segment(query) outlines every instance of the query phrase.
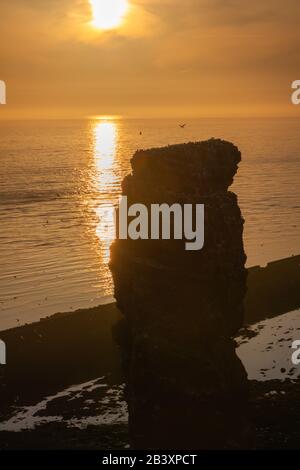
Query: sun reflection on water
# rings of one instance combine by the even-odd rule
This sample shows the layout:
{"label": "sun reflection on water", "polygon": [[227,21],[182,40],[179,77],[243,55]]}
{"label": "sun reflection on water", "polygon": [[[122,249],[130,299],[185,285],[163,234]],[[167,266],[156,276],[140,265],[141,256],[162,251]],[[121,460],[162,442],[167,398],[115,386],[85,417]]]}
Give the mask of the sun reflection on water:
{"label": "sun reflection on water", "polygon": [[99,202],[96,208],[98,223],[96,229],[96,234],[100,241],[100,248],[103,259],[107,265],[110,255],[110,246],[115,238],[115,207],[118,201],[120,190],[120,165],[117,157],[118,135],[118,123],[114,121],[105,119],[95,122],[93,129],[94,139],[94,155],[97,173],[97,189],[99,192]]}
{"label": "sun reflection on water", "polygon": [[[117,126],[115,122],[102,121],[95,124],[94,130],[95,146],[94,148],[97,167],[98,171],[108,170],[110,174],[114,164],[116,156],[117,136]],[[106,187],[105,181],[101,177],[98,182]]]}

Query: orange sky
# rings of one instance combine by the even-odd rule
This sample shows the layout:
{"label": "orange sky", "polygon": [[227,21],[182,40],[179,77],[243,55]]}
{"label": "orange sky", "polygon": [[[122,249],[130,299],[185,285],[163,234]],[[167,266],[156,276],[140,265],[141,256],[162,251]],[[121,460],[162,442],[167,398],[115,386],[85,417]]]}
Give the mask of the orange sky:
{"label": "orange sky", "polygon": [[91,25],[91,12],[89,0],[1,0],[0,13],[0,79],[5,80],[7,87],[7,106],[0,106],[0,118],[78,118],[93,115],[119,115],[138,117],[271,116],[299,116],[300,108],[291,104],[291,82],[300,78],[299,39],[300,0],[174,0],[129,0],[130,6],[127,16],[120,28],[109,31],[96,30]]}

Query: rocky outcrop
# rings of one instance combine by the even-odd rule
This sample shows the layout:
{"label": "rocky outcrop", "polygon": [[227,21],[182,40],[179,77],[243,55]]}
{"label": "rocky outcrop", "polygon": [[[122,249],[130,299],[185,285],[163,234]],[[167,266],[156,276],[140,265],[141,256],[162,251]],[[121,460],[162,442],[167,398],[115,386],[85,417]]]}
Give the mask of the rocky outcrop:
{"label": "rocky outcrop", "polygon": [[245,370],[236,355],[233,336],[243,324],[243,301],[246,289],[245,255],[242,242],[243,222],[236,195],[228,191],[238,167],[241,157],[239,150],[233,144],[220,140],[212,140],[136,152],[132,160],[133,173],[123,181],[123,194],[128,197],[128,205],[141,202],[147,206],[154,203],[205,204],[205,247],[198,251],[185,251],[185,240],[116,240],[112,247],[111,265],[115,286],[115,298],[124,318],[117,328],[118,341],[121,346],[127,390],[126,395],[129,411],[130,434],[133,447],[148,449],[188,448],[199,449],[248,447],[249,429],[247,417],[247,380]]}

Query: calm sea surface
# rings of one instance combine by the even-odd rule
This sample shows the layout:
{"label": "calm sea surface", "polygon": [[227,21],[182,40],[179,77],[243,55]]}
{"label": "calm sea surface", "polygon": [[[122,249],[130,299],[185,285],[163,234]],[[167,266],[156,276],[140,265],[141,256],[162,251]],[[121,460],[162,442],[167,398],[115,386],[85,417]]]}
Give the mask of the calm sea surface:
{"label": "calm sea surface", "polygon": [[130,171],[130,159],[135,149],[218,137],[227,139],[238,145],[244,157],[232,188],[237,194],[246,221],[244,238],[249,267],[256,264],[263,265],[270,261],[300,253],[299,229],[300,211],[300,120],[242,120],[226,119],[191,120],[185,129],[180,129],[176,120],[120,120],[100,119],[82,121],[0,122],[0,314],[0,329],[34,321],[53,313],[94,306],[112,299],[113,286],[108,266],[110,244],[114,236],[113,208],[118,200],[122,178]]}

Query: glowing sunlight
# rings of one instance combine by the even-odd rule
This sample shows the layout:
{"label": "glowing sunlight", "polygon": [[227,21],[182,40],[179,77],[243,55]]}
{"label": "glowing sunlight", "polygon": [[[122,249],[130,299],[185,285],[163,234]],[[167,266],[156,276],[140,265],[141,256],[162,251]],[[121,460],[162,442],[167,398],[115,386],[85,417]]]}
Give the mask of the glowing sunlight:
{"label": "glowing sunlight", "polygon": [[92,8],[93,20],[93,26],[100,29],[107,30],[116,28],[120,26],[127,11],[129,6],[127,0],[89,0]]}

